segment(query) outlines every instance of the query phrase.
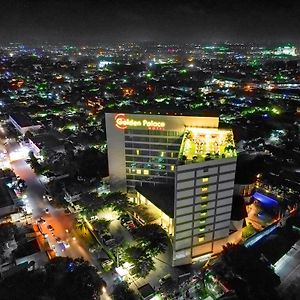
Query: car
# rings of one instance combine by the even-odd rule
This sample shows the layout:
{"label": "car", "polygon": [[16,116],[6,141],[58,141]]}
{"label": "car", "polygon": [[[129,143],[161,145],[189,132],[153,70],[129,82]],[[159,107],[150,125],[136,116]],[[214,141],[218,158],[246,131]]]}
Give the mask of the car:
{"label": "car", "polygon": [[103,269],[109,269],[114,263],[114,261],[110,259],[107,259],[103,261],[102,260],[101,265]]}
{"label": "car", "polygon": [[53,226],[49,224],[47,227],[48,230],[53,231],[54,231],[54,230]]}
{"label": "car", "polygon": [[43,224],[46,223],[45,219],[44,219],[40,217],[37,221],[37,223]]}
{"label": "car", "polygon": [[63,242],[60,237],[56,237],[55,239],[58,244],[64,243]]}
{"label": "car", "polygon": [[111,239],[104,241],[105,245],[111,247],[115,246],[116,244],[116,240],[112,238],[113,239]]}
{"label": "car", "polygon": [[64,211],[65,214],[67,215],[71,214],[71,212],[67,207]]}
{"label": "car", "polygon": [[53,200],[52,196],[48,195],[46,195],[46,199],[50,202]]}
{"label": "car", "polygon": [[171,274],[167,274],[160,279],[159,280],[159,284],[162,285],[166,283],[166,282],[171,280],[172,278]]}
{"label": "car", "polygon": [[136,225],[133,223],[129,223],[128,226],[130,230],[132,230],[136,229]]}
{"label": "car", "polygon": [[108,241],[108,240],[112,239],[112,235],[108,233],[105,233],[101,235],[100,236],[104,242]]}

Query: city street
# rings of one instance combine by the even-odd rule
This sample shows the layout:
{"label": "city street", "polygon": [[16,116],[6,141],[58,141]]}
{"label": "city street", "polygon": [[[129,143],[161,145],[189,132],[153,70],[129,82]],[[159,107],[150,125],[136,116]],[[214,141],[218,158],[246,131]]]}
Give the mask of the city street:
{"label": "city street", "polygon": [[[87,247],[78,235],[74,229],[74,215],[65,213],[63,209],[54,208],[47,199],[43,199],[45,188],[39,178],[25,161],[27,157],[23,154],[18,157],[14,156],[15,160],[11,161],[11,167],[18,176],[26,181],[27,187],[26,193],[28,204],[26,205],[32,213],[32,219],[35,223],[41,216],[46,222],[40,225],[43,233],[48,235],[47,239],[50,247],[54,250],[57,256],[66,256],[74,258],[81,257],[88,261],[99,269],[99,263],[90,253]],[[10,142],[5,146],[2,139],[1,146],[6,148],[8,157],[12,157],[12,153],[21,153],[19,144],[15,142]],[[99,298],[103,300],[110,300],[110,297],[106,292]],[[52,226],[54,230],[49,231],[48,225]],[[46,209],[48,209],[48,213],[46,213]]]}

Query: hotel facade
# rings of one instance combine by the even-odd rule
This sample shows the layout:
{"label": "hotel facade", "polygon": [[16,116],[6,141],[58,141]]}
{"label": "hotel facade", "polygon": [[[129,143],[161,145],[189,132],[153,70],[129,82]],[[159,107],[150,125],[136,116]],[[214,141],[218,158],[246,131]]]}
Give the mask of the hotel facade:
{"label": "hotel facade", "polygon": [[232,131],[219,128],[219,117],[207,117],[109,113],[105,114],[108,152],[109,173],[111,190],[125,192],[137,203],[132,213],[142,224],[149,223],[158,223],[168,232],[172,239],[173,245],[173,266],[190,263],[204,256],[219,252],[228,240],[236,164],[236,154]]}

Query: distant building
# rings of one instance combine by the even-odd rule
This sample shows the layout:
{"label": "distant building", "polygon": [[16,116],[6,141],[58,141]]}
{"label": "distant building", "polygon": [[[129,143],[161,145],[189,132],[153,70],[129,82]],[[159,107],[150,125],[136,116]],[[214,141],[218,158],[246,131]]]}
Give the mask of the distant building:
{"label": "distant building", "polygon": [[112,190],[126,192],[138,205],[133,212],[141,222],[159,223],[173,237],[173,265],[188,264],[206,254],[220,252],[228,239],[236,164],[236,154],[232,131],[228,129],[219,129],[219,117],[204,117],[134,114],[120,114],[106,113],[106,123],[110,184]]}
{"label": "distant building", "polygon": [[28,131],[33,131],[37,130],[41,128],[41,125],[38,124],[33,121],[29,116],[24,114],[19,114],[15,113],[9,115],[9,120],[18,131],[23,135]]}

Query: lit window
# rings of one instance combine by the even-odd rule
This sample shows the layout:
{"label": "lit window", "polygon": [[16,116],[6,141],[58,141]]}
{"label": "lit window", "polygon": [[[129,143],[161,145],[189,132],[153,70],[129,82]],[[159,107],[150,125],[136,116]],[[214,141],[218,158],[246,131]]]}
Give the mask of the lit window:
{"label": "lit window", "polygon": [[200,220],[200,224],[205,224],[206,220]]}
{"label": "lit window", "polygon": [[207,203],[203,203],[202,205],[201,203],[201,208],[203,208],[207,207]]}
{"label": "lit window", "polygon": [[198,242],[203,242],[205,238],[203,237],[205,236],[198,236]]}
{"label": "lit window", "polygon": [[202,192],[207,192],[208,191],[208,187],[207,186],[203,186],[201,189]]}
{"label": "lit window", "polygon": [[149,170],[146,169],[143,171],[144,175],[149,175]]}
{"label": "lit window", "polygon": [[202,181],[203,183],[207,183],[209,179],[208,177],[204,177],[206,178],[202,178]]}
{"label": "lit window", "polygon": [[175,167],[174,165],[171,165],[171,171],[174,171]]}
{"label": "lit window", "polygon": [[141,169],[137,169],[136,172],[137,174],[141,174]]}
{"label": "lit window", "polygon": [[205,231],[205,227],[200,227],[199,230],[200,232],[204,232]]}
{"label": "lit window", "polygon": [[138,155],[140,154],[140,150],[138,148],[136,151],[137,156]]}
{"label": "lit window", "polygon": [[171,157],[173,158],[174,157],[174,153],[172,151],[171,153]]}
{"label": "lit window", "polygon": [[165,156],[165,152],[161,152],[161,157],[164,157]]}
{"label": "lit window", "polygon": [[207,213],[208,212],[204,211],[200,213],[201,218],[202,217],[207,215]]}
{"label": "lit window", "polygon": [[208,199],[208,196],[207,195],[203,195],[201,196],[200,197],[201,201],[204,201]]}

